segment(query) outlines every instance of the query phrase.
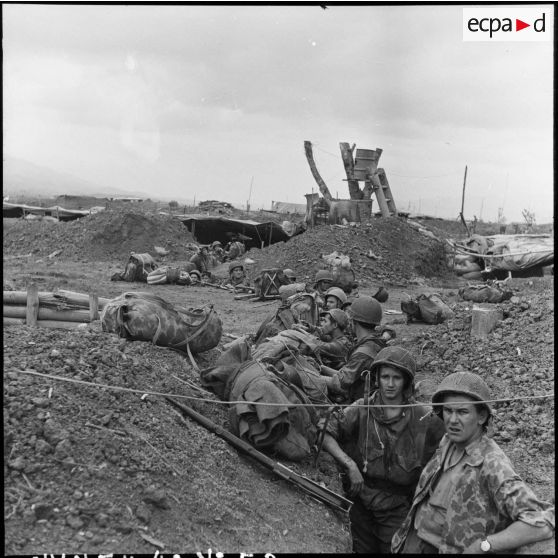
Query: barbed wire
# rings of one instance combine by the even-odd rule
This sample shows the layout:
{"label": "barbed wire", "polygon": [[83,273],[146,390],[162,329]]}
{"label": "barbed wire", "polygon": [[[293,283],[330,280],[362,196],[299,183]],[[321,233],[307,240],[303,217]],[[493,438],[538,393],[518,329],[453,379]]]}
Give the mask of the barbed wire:
{"label": "barbed wire", "polygon": [[[181,398],[196,401],[214,403],[227,405],[248,404],[256,406],[303,407],[321,407],[330,408],[331,406],[342,407],[348,407],[354,404],[325,404],[292,403],[288,401],[284,403],[280,403],[240,400],[241,401],[226,401],[218,399],[213,399],[197,397],[189,395],[178,394],[139,389],[92,382],[43,373],[31,370],[17,370],[16,372],[65,382],[79,384],[101,389],[110,389],[118,391],[167,397]],[[525,396],[475,401],[470,403],[479,404],[506,402],[524,400],[554,398],[554,394],[543,394],[545,395]],[[418,403],[396,404],[379,404],[355,405],[361,407],[371,407],[380,408],[384,407],[395,408],[401,408],[425,406],[440,406],[444,403]]]}

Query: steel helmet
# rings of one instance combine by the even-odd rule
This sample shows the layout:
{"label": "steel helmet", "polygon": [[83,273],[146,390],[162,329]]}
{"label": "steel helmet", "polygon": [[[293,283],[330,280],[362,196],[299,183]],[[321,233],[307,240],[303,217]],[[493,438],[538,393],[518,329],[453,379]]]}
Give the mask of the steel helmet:
{"label": "steel helmet", "polygon": [[294,271],[292,269],[288,268],[287,268],[283,270],[283,274],[287,277],[292,280],[294,280],[296,279],[296,275]]}
{"label": "steel helmet", "polygon": [[389,294],[387,290],[383,287],[381,285],[378,290],[373,296],[375,299],[382,303],[386,302],[388,300]]}
{"label": "steel helmet", "polygon": [[346,328],[349,322],[349,319],[346,313],[340,309],[336,308],[324,312],[322,315],[330,315],[331,319],[337,323],[338,327],[342,330]]}
{"label": "steel helmet", "polygon": [[198,279],[201,279],[201,274],[199,270],[195,269],[189,272],[190,275],[197,275]]}
{"label": "steel helmet", "polygon": [[212,247],[222,246],[221,242],[217,240],[212,243]]}
{"label": "steel helmet", "polygon": [[[490,400],[491,396],[489,387],[483,379],[478,375],[467,371],[453,373],[444,378],[432,396],[432,403],[440,403],[443,398],[446,394],[460,394],[468,396],[477,401],[485,401]],[[484,403],[490,415],[492,414],[492,410],[489,404]],[[439,407],[435,407],[435,412],[441,414],[443,408]]]}
{"label": "steel helmet", "polygon": [[326,281],[333,282],[333,276],[328,270],[322,269],[316,273],[315,280],[315,284],[316,284],[321,281]]}
{"label": "steel helmet", "polygon": [[231,273],[234,269],[239,268],[241,268],[244,272],[244,267],[242,263],[236,261],[232,261],[229,265],[229,273]]}
{"label": "steel helmet", "polygon": [[383,312],[380,303],[375,299],[369,296],[364,295],[356,298],[352,303],[349,310],[351,316],[354,321],[372,325],[378,325],[381,323]]}
{"label": "steel helmet", "polygon": [[414,379],[416,372],[416,362],[414,356],[406,349],[400,346],[389,346],[380,351],[375,358],[371,366],[371,371],[376,372],[383,364],[392,366],[406,373],[412,382]]}
{"label": "steel helmet", "polygon": [[326,300],[328,296],[333,296],[337,298],[341,303],[343,305],[347,303],[347,297],[345,293],[341,288],[337,287],[330,287],[326,292],[325,294]]}

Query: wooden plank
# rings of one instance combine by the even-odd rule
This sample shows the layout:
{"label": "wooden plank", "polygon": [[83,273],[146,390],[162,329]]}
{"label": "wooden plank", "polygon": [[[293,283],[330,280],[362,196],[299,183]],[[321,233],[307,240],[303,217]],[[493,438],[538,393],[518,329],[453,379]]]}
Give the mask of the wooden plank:
{"label": "wooden plank", "polygon": [[[34,326],[37,321],[39,309],[39,293],[37,284],[33,284],[28,288],[27,295],[26,307],[24,311],[27,325]],[[22,316],[13,316],[16,317],[24,317]]]}
{"label": "wooden plank", "polygon": [[94,293],[89,295],[89,317],[91,322],[99,319],[98,296]]}

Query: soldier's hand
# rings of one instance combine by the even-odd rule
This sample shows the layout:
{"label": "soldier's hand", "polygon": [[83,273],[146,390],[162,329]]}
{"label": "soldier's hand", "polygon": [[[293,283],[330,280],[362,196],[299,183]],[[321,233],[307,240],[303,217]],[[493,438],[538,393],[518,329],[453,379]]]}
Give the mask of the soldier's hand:
{"label": "soldier's hand", "polygon": [[349,488],[349,495],[353,497],[358,495],[364,483],[363,477],[355,462],[351,460],[350,464],[348,464],[347,471],[347,475],[350,483]]}

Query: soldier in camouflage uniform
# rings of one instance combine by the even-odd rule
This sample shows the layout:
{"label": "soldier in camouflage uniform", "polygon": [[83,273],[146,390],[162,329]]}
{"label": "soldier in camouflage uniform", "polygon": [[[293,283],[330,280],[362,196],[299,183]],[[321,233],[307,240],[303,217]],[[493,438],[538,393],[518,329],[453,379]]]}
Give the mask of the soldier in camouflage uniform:
{"label": "soldier in camouflage uniform", "polygon": [[[443,422],[424,406],[402,407],[414,401],[414,380],[416,364],[412,355],[401,346],[382,348],[372,365],[370,375],[375,387],[369,399],[360,399],[345,409],[340,416],[334,416],[327,425],[322,446],[346,469],[348,493],[355,500],[350,512],[351,530],[354,553],[389,553],[392,536],[402,523],[410,507],[414,490],[422,469],[434,453],[444,433]],[[377,406],[366,408],[366,402]]]}
{"label": "soldier in camouflage uniform", "polygon": [[432,397],[437,413],[443,416],[446,432],[436,453],[421,474],[410,511],[401,527],[395,534],[392,541],[392,551],[407,553],[461,553],[470,554],[508,552],[526,544],[550,538],[554,531],[554,507],[540,500],[515,472],[510,461],[500,448],[485,432],[491,415],[489,388],[481,377],[469,372],[458,372],[445,377]]}

